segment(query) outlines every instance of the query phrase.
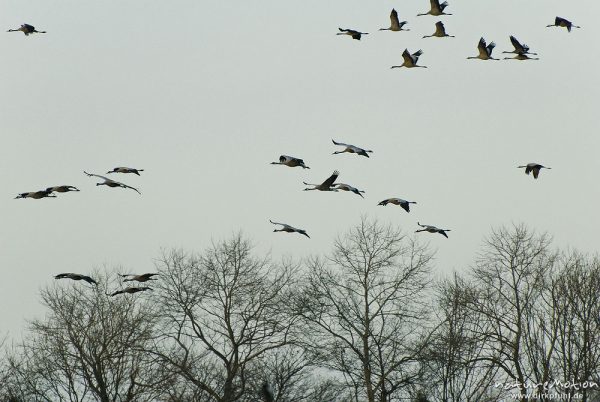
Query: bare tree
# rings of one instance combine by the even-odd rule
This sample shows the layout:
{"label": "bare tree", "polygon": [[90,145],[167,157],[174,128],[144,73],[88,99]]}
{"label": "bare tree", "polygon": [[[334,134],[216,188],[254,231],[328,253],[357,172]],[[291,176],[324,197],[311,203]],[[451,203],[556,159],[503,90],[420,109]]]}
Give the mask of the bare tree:
{"label": "bare tree", "polygon": [[[552,376],[550,363],[556,343],[556,331],[552,331],[552,325],[547,323],[548,317],[543,302],[543,295],[548,286],[547,282],[555,266],[556,254],[550,250],[550,238],[545,234],[537,235],[528,230],[523,224],[510,229],[502,228],[493,230],[491,235],[486,239],[484,248],[471,271],[475,292],[466,305],[471,311],[479,316],[476,332],[477,338],[486,345],[483,355],[473,360],[477,362],[482,361],[490,363],[499,368],[503,375],[499,382],[515,384],[513,392],[519,392],[521,402],[529,401],[532,390],[526,388],[528,380],[540,384],[550,380]],[[498,387],[500,391],[505,387]]]}
{"label": "bare tree", "polygon": [[42,303],[48,308],[47,317],[33,321],[30,325],[30,334],[16,346],[9,356],[9,386],[17,399],[32,401],[84,401],[93,400],[105,402],[120,401],[155,401],[159,393],[155,392],[158,381],[153,372],[154,363],[139,351],[152,339],[153,325],[153,313],[147,304],[139,302],[135,297],[110,298],[105,294],[106,280],[101,280],[98,287],[67,283],[58,283],[41,290]]}
{"label": "bare tree", "polygon": [[496,395],[491,394],[494,378],[499,368],[492,363],[480,360],[484,352],[484,344],[477,335],[478,330],[481,326],[481,313],[468,309],[467,305],[475,293],[466,279],[455,273],[452,279],[441,281],[438,286],[437,303],[436,313],[441,324],[430,340],[422,356],[422,362],[427,367],[429,391],[434,400],[446,402],[476,401],[483,402],[497,401]]}
{"label": "bare tree", "polygon": [[[557,316],[558,338],[554,363],[557,368],[556,372],[562,376],[563,382],[572,380],[579,384],[590,383],[591,387],[582,387],[578,389],[571,387],[562,390],[570,396],[569,401],[574,400],[585,402],[592,400],[600,400],[599,386],[600,377],[600,262],[597,257],[590,258],[575,251],[561,259],[561,271],[557,273],[552,284],[552,311]],[[574,394],[582,394],[577,399]]]}
{"label": "bare tree", "polygon": [[312,345],[310,349],[319,359],[321,366],[341,374],[353,392],[355,401],[384,402],[394,400],[418,381],[420,374],[418,358],[428,334],[427,325],[429,315],[426,300],[432,254],[423,246],[401,234],[400,230],[362,219],[361,223],[336,240],[332,255],[325,259],[315,258],[310,261],[304,292],[295,304],[310,329]]}
{"label": "bare tree", "polygon": [[229,402],[238,401],[249,391],[257,388],[257,384],[248,384],[253,365],[269,353],[290,344],[293,338],[295,318],[290,314],[288,301],[293,291],[293,279],[294,267],[288,263],[274,264],[267,258],[253,257],[251,244],[238,235],[229,240],[214,244],[199,256],[187,255],[179,251],[174,251],[164,255],[158,266],[161,275],[160,290],[156,302],[162,306],[163,330],[153,349],[165,365],[180,376],[193,398],[187,400]]}

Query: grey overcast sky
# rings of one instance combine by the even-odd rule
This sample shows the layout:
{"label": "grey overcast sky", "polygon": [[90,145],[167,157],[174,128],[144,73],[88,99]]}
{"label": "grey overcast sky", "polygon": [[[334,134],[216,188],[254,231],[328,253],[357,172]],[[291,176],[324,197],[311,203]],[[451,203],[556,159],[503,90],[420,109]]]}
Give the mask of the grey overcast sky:
{"label": "grey overcast sky", "polygon": [[[240,230],[255,242],[257,251],[298,258],[330,251],[335,236],[358,222],[362,214],[396,224],[412,235],[419,222],[451,229],[450,238],[425,233],[417,234],[437,251],[436,270],[442,274],[468,267],[491,226],[520,222],[554,235],[555,245],[594,253],[598,246],[598,108],[600,56],[596,50],[600,2],[570,0],[449,0],[448,17],[415,16],[429,9],[429,1],[304,0],[157,1],[3,0],[0,4],[0,27],[5,30],[27,22],[49,33],[26,37],[21,33],[0,33],[2,55],[0,111],[1,159],[0,294],[1,331],[17,336],[28,320],[44,313],[39,303],[39,289],[53,282],[52,276],[63,271],[86,273],[103,266],[141,273],[152,270],[162,247],[201,251],[213,239],[223,239]],[[480,37],[496,42],[495,57],[512,48],[508,36],[513,34],[540,55],[541,61],[472,61]],[[98,187],[82,171],[104,174],[117,165],[144,168],[143,176],[121,175],[115,178],[140,189],[142,196],[130,190]],[[351,193],[303,192],[302,181],[321,182],[336,168],[342,173],[339,180],[365,190],[365,200]],[[64,184],[78,186],[82,192],[61,194],[55,199],[13,200],[18,193]],[[333,155],[332,138],[374,150],[369,159],[349,154]],[[428,69],[393,69],[404,49],[424,51],[419,61]],[[282,153],[303,158],[311,170],[269,165]],[[389,12],[395,7],[411,32],[380,32],[376,29],[389,26]],[[273,233],[269,218],[306,229],[312,239],[295,234]],[[418,201],[409,215],[397,206],[378,207],[376,203],[391,196]],[[553,168],[534,180],[515,166],[535,161]],[[338,26],[370,32],[360,41],[336,35]],[[558,15],[571,20],[583,29],[545,28]],[[437,20],[443,20],[451,38],[420,38],[433,32]]]}

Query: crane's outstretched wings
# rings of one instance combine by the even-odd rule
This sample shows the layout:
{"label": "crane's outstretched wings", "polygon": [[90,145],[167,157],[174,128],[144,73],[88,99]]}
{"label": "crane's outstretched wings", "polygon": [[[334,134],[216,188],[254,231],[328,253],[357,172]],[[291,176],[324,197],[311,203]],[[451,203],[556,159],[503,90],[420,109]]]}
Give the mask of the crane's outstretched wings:
{"label": "crane's outstretched wings", "polygon": [[331,187],[339,175],[339,171],[335,170],[337,171],[332,172],[334,173],[322,183],[322,186],[327,187]]}

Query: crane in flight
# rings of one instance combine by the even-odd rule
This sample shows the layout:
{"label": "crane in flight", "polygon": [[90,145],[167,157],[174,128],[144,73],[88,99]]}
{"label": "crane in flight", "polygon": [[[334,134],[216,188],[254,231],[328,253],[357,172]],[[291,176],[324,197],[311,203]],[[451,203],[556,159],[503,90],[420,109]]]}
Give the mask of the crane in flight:
{"label": "crane in flight", "polygon": [[368,153],[372,153],[374,151],[370,150],[366,150],[362,148],[349,144],[341,143],[336,141],[332,139],[333,144],[344,147],[346,148],[342,151],[337,151],[332,154],[336,155],[334,154],[349,153],[355,153],[362,156],[369,157]]}
{"label": "crane in flight", "polygon": [[152,280],[156,280],[158,279],[152,277],[160,274],[157,273],[147,273],[138,275],[134,274],[121,274],[122,277],[127,278],[122,281],[125,282],[129,281],[146,282]]}
{"label": "crane in flight", "polygon": [[539,60],[539,58],[535,57],[530,57],[526,54],[522,53],[519,53],[512,57],[504,57],[504,60]]}
{"label": "crane in flight", "polygon": [[73,273],[62,273],[55,276],[53,277],[56,279],[71,279],[77,281],[82,280],[90,284],[98,285],[98,283],[93,279],[89,276]]}
{"label": "crane in flight", "polygon": [[100,178],[104,180],[104,182],[100,183],[96,183],[97,186],[104,185],[111,187],[115,187],[128,188],[133,190],[137,192],[141,195],[141,192],[137,189],[120,182],[115,181],[106,177],[99,175],[88,173],[84,171],[85,174],[89,177],[96,177]]}
{"label": "crane in flight", "polygon": [[444,2],[440,4],[439,0],[430,0],[430,9],[429,11],[425,13],[417,14],[417,16],[421,16],[430,15],[434,16],[449,15],[453,15],[448,13],[443,12],[448,5],[447,1],[444,1]]}
{"label": "crane in flight", "polygon": [[501,53],[507,53],[524,54],[537,55],[537,53],[533,53],[529,51],[531,49],[525,44],[521,44],[515,37],[511,35],[509,38],[515,50],[511,51],[504,51]]}
{"label": "crane in flight", "polygon": [[496,46],[495,42],[491,42],[490,44],[486,45],[486,40],[482,37],[481,37],[478,44],[478,49],[479,53],[477,56],[473,56],[467,57],[467,59],[471,59],[492,60],[500,60],[492,57],[492,52],[495,46]]}
{"label": "crane in flight", "polygon": [[454,35],[450,35],[446,33],[445,27],[442,21],[439,21],[435,23],[436,29],[434,33],[430,35],[426,35],[422,37],[424,38],[435,37],[455,37]]}
{"label": "crane in flight", "polygon": [[338,189],[334,187],[333,188],[333,184],[339,175],[339,171],[335,170],[330,177],[327,178],[323,183],[319,184],[314,184],[303,182],[303,184],[313,186],[313,188],[305,188],[304,191],[318,190],[321,191],[336,191],[337,193]]}
{"label": "crane in flight", "polygon": [[272,224],[276,225],[280,225],[283,227],[279,229],[274,229],[273,232],[277,232],[298,233],[310,238],[311,237],[307,234],[306,230],[293,227],[293,226],[284,223],[280,223],[269,220]]}
{"label": "crane in flight", "polygon": [[423,54],[422,50],[418,50],[418,51],[412,54],[411,54],[406,48],[402,54],[404,61],[402,65],[399,65],[391,66],[391,69],[404,67],[409,68],[419,67],[422,68],[427,68],[427,66],[417,65],[418,60],[421,54]]}
{"label": "crane in flight", "polygon": [[127,288],[117,291],[116,291],[109,295],[110,296],[115,296],[119,294],[126,294],[124,293],[133,294],[139,292],[150,290],[154,290],[152,288],[148,287],[127,287]]}
{"label": "crane in flight", "polygon": [[554,24],[547,25],[547,27],[565,27],[570,33],[572,28],[581,28],[580,26],[572,25],[574,24],[570,21],[564,18],[560,17],[556,16],[558,17],[555,17],[555,21]]}
{"label": "crane in flight", "polygon": [[357,189],[357,188],[344,183],[338,183],[334,184],[334,187],[339,190],[352,192],[364,198],[365,197],[361,194],[365,192],[362,190]]}
{"label": "crane in flight", "polygon": [[340,32],[336,34],[339,35],[348,35],[352,37],[352,38],[356,40],[360,40],[362,35],[367,35],[368,33],[355,30],[351,29],[346,29],[338,28]]}
{"label": "crane in flight", "polygon": [[414,231],[416,232],[423,232],[425,231],[431,233],[438,233],[442,235],[447,238],[449,236],[445,233],[451,230],[449,229],[441,229],[431,225],[423,225],[418,222],[418,225],[424,229],[421,229]]}
{"label": "crane in flight", "polygon": [[62,185],[60,186],[48,187],[45,191],[62,193],[76,191],[80,191],[80,190],[73,186],[67,185]]}
{"label": "crane in flight", "polygon": [[540,172],[541,168],[552,169],[549,167],[547,167],[537,163],[529,163],[526,165],[518,166],[518,168],[525,168],[525,172],[528,176],[532,171],[534,179],[537,179]]}
{"label": "crane in flight", "polygon": [[278,165],[284,165],[290,167],[296,167],[300,166],[304,169],[311,169],[307,166],[306,166],[303,160],[298,158],[286,155],[280,155],[279,160],[279,162],[271,162],[271,164]]}
{"label": "crane in flight", "polygon": [[396,10],[392,9],[390,16],[390,18],[391,24],[389,28],[381,28],[378,30],[383,31],[387,31],[385,30],[397,32],[400,31],[410,31],[410,29],[403,29],[404,25],[406,25],[408,21],[399,21],[398,14]]}
{"label": "crane in flight", "polygon": [[390,203],[392,204],[401,206],[406,212],[410,212],[410,204],[416,204],[416,202],[409,201],[399,198],[389,198],[380,202],[378,205],[384,206]]}
{"label": "crane in flight", "polygon": [[14,198],[17,199],[21,199],[30,198],[34,199],[49,198],[56,198],[56,195],[52,194],[52,192],[47,189],[46,190],[42,190],[34,192],[29,192],[21,193]]}
{"label": "crane in flight", "polygon": [[19,28],[15,29],[10,29],[6,32],[22,32],[27,36],[34,33],[48,33],[45,31],[37,31],[34,26],[27,24],[22,24]]}
{"label": "crane in flight", "polygon": [[144,171],[144,169],[138,169],[126,167],[116,167],[112,170],[107,172],[107,174],[114,173],[133,173],[139,176],[140,176],[140,172]]}

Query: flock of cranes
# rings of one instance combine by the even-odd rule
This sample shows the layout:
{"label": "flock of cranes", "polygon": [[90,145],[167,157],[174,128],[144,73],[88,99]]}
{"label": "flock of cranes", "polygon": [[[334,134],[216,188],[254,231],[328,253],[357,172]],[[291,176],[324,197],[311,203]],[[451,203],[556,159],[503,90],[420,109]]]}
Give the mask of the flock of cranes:
{"label": "flock of cranes", "polygon": [[[29,192],[19,193],[14,199],[21,199],[30,198],[34,199],[49,198],[56,198],[56,193],[75,192],[81,191],[77,187],[70,185],[62,185],[58,186],[49,187],[44,190]],[[113,180],[104,176],[89,173],[84,171],[84,173],[89,177],[97,177],[103,179],[104,181],[100,183],[96,183],[97,186],[104,185],[111,187],[129,188],[141,194],[139,190],[123,183]],[[107,173],[107,174],[114,173],[132,173],[140,176],[139,172],[143,171],[143,169],[137,169],[125,167],[117,167]]]}
{"label": "flock of cranes", "polygon": [[[364,191],[345,183],[336,183],[340,173],[336,170],[321,183],[302,183],[307,186],[303,191],[349,191],[363,198]],[[504,57],[505,60],[539,60],[537,53],[531,52],[529,46],[520,42],[515,36],[511,35],[509,37],[513,50],[501,52],[505,54],[514,54],[514,57]],[[392,65],[391,69],[404,67],[409,68],[427,68],[427,66],[418,64],[419,58],[424,52],[420,49],[411,53],[407,48],[402,53],[403,61],[402,65]],[[466,59],[495,60],[501,60],[492,56],[495,46],[495,42],[488,43],[482,36],[477,43],[478,54]],[[400,21],[397,10],[392,8],[390,15],[390,27],[379,28],[379,31],[391,31],[396,32],[411,30],[405,27],[409,21]],[[453,15],[445,11],[448,6],[448,1],[430,0],[430,10],[416,15],[446,16]],[[349,144],[338,142],[332,139],[334,145],[344,147],[343,150],[334,152],[333,154],[352,153],[369,158],[369,154],[373,151]],[[271,164],[310,169],[301,158],[285,155],[281,155],[278,161]],[[406,212],[410,212],[410,204],[416,204],[416,202],[395,197],[383,200],[378,205],[384,206],[390,203],[402,207]],[[433,38],[456,37],[447,33],[445,25],[441,20],[435,23],[435,31],[430,35],[425,35],[421,38]],[[370,33],[352,29],[339,27],[337,35],[346,35],[355,40],[359,40]],[[281,229],[275,229],[274,232],[298,233],[310,238],[305,229],[296,228],[288,224],[269,221],[276,225],[282,225]],[[441,229],[432,225],[423,225],[417,222],[420,227],[416,232],[438,233],[447,238],[450,229]],[[525,174],[533,173],[533,178],[537,179],[542,168],[549,168],[537,163],[529,163],[518,167],[525,169]],[[554,24],[547,25],[547,27],[564,27],[570,32],[572,28],[581,28],[564,18],[556,16]]]}
{"label": "flock of cranes", "polygon": [[[335,183],[340,174],[336,169],[332,174],[321,183],[316,184],[304,182],[302,183],[307,186],[313,186],[304,188],[304,191],[314,191],[312,190],[333,192],[344,191],[348,191],[358,195],[362,198],[364,191],[345,183]],[[332,154],[351,153],[369,158],[369,153],[374,152],[371,150],[367,150],[357,146],[338,142],[332,139],[333,144],[344,147],[344,151],[337,151]],[[299,167],[308,168],[302,159],[285,155],[281,155],[278,162],[271,162],[271,164],[282,165],[290,167]],[[281,226],[281,228],[272,231],[277,232],[298,233],[310,238],[305,229],[300,229],[286,223],[280,223],[269,220],[272,224]],[[410,212],[410,204],[417,204],[413,201],[409,201],[399,198],[389,198],[380,202],[378,205],[384,206],[390,203],[401,206],[406,212]],[[451,230],[447,229],[440,229],[432,225],[422,225],[418,223],[423,229],[416,230],[415,232],[421,232],[438,233],[448,238],[447,232]]]}
{"label": "flock of cranes", "polygon": [[[77,187],[70,185],[61,185],[47,188],[39,191],[21,193],[14,199],[21,199],[30,198],[34,199],[53,198],[57,197],[55,193],[76,192],[80,191]],[[100,175],[93,174],[83,171],[89,177],[97,177],[104,180],[100,183],[96,183],[97,186],[104,185],[111,187],[129,188],[141,194],[139,190],[133,187]],[[77,281],[83,281],[97,286],[99,284],[92,278],[85,275],[74,273],[60,273],[53,278],[58,279],[69,279]],[[157,279],[151,277],[159,274],[153,273],[148,273],[139,275],[127,274],[121,276],[129,277],[122,282],[136,281],[139,282],[144,282]],[[116,167],[105,174],[118,173],[126,174],[131,173],[139,176],[143,169],[139,169],[126,167]],[[129,287],[120,290],[108,295],[113,296],[126,293],[131,294],[142,291],[153,290],[149,287]],[[32,29],[24,32],[28,33],[37,32],[32,26],[25,24],[21,27],[31,27]]]}
{"label": "flock of cranes", "polygon": [[[351,192],[363,198],[365,191],[348,184],[336,182],[339,176],[340,172],[336,170],[321,183],[311,183],[303,182],[307,187],[303,191],[326,191],[333,192],[344,191]],[[19,193],[15,198],[20,199],[29,198],[33,199],[56,198],[58,193],[79,192],[79,188],[71,185],[50,186],[43,190]],[[519,41],[515,36],[511,35],[510,40],[514,50],[502,52],[516,55],[504,59],[529,60],[539,60],[537,53],[531,52],[529,46]],[[423,53],[422,49],[411,53],[406,49],[402,52],[403,64],[391,66],[391,69],[404,67],[409,68],[428,68],[418,64],[419,58]],[[142,195],[137,188],[101,175],[83,171],[86,176],[102,179],[95,186],[130,189]],[[491,56],[496,45],[493,41],[488,44],[482,36],[477,44],[478,54],[466,59],[500,60]],[[350,144],[342,143],[332,139],[333,144],[344,148],[332,154],[350,153],[369,158],[373,151]],[[430,0],[430,10],[416,16],[448,16],[452,14],[445,11],[448,6],[448,1]],[[378,30],[397,32],[410,30],[405,27],[409,21],[400,21],[396,9],[392,9],[390,15],[390,26]],[[281,155],[278,162],[271,162],[271,164],[310,169],[302,159],[287,155]],[[410,204],[416,204],[416,201],[408,201],[402,198],[392,197],[382,201],[377,205],[384,206],[391,204],[398,205],[408,213],[410,209]],[[297,228],[291,225],[270,220],[272,224],[281,226],[273,232],[297,233],[310,238],[306,230]],[[65,273],[54,276],[57,279],[71,279],[77,281],[82,280],[90,284],[97,285],[96,281],[88,276],[74,273]],[[433,38],[456,37],[447,33],[443,21],[437,21],[435,25],[435,31],[430,35],[425,35],[421,38]],[[156,279],[156,272],[139,275],[124,275],[124,282],[136,281],[141,283]],[[526,174],[533,173],[534,180],[538,178],[541,168],[551,169],[538,163],[528,163],[517,168],[524,168]],[[441,229],[431,225],[423,225],[417,222],[420,228],[414,232],[438,233],[448,238],[447,232],[451,229]],[[565,27],[569,32],[574,28],[581,28],[567,19],[557,16],[553,24],[546,27]],[[29,24],[23,24],[18,28],[9,30],[6,32],[21,32],[28,36],[35,33],[45,34],[47,31],[39,31],[33,26]],[[139,176],[143,169],[124,167],[116,167],[104,174],[134,174]],[[362,36],[370,33],[346,28],[339,28],[337,35],[347,35],[356,40],[361,40]],[[127,293],[131,294],[152,289],[148,287],[129,287],[113,292],[110,296]]]}
{"label": "flock of cranes", "polygon": [[[335,183],[341,173],[337,169],[321,183],[312,183],[302,182],[305,186],[312,186],[304,188],[304,191],[326,191],[331,192],[348,191],[358,195],[363,199],[365,191],[344,183]],[[351,153],[369,158],[369,154],[374,152],[354,145],[338,142],[332,139],[333,145],[343,146],[345,150],[333,152],[332,154]],[[287,155],[281,155],[278,162],[270,162],[274,165],[282,165],[290,167],[301,167],[304,169],[310,169],[302,159]],[[389,204],[397,205],[404,209],[407,213],[410,212],[410,204],[418,204],[414,201],[408,201],[401,198],[394,197],[388,198],[378,203],[379,206],[385,206]],[[310,238],[305,229],[300,229],[286,223],[281,223],[270,220],[272,224],[281,226],[281,228],[272,231],[277,232],[298,233]],[[452,231],[449,229],[441,229],[432,225],[423,225],[418,222],[416,223],[422,228],[415,231],[416,233],[421,232],[438,233],[447,238],[448,238],[447,232]],[[534,179],[537,179],[541,168],[552,169],[537,163],[529,163],[526,165],[518,166],[518,168],[524,168],[527,175],[533,173]]]}
{"label": "flock of cranes", "polygon": [[[82,280],[88,283],[93,285],[98,286],[98,282],[89,276],[75,273],[60,273],[53,278],[58,279],[70,279],[76,281],[80,281]],[[146,273],[144,274],[121,274],[121,278],[122,277],[126,278],[122,282],[136,281],[141,283],[157,279],[152,277],[158,275],[158,273]],[[144,286],[142,287],[128,287],[106,295],[111,296],[115,296],[121,294],[131,294],[144,291],[153,290],[149,287]]]}
{"label": "flock of cranes", "polygon": [[[535,53],[531,53],[528,46],[520,43],[512,34],[510,40],[514,48],[514,51],[505,51],[502,53],[514,53],[515,57],[504,57],[505,60],[540,60],[536,57],[531,57],[528,55],[538,55]],[[467,57],[467,59],[494,60],[501,60],[492,56],[492,52],[496,45],[494,41],[487,44],[485,39],[481,37],[477,45],[478,55]],[[412,53],[406,48],[402,54],[404,62],[400,65],[393,65],[391,69],[404,67],[409,68],[427,68],[427,66],[417,64],[419,57],[424,53],[421,49]],[[417,14],[417,16],[423,16],[427,15],[436,16],[447,16],[452,14],[444,11],[448,6],[447,0],[440,4],[439,0],[430,0],[430,8],[429,12]],[[390,16],[390,27],[386,28],[380,28],[379,31],[411,31],[403,28],[409,21],[400,21],[396,10],[392,9]],[[456,37],[453,35],[449,35],[442,21],[438,21],[435,25],[435,30],[433,34],[429,35],[425,35],[421,38],[427,38],[436,37],[440,38],[447,37]],[[581,28],[567,19],[556,16],[554,24],[547,25],[547,27],[565,27],[569,32],[574,28]],[[348,35],[357,40],[361,40],[361,37],[370,33],[346,28],[337,28],[340,32],[336,35]]]}

